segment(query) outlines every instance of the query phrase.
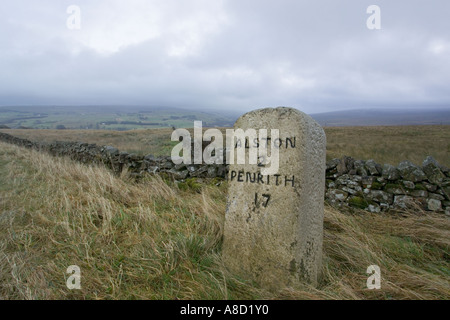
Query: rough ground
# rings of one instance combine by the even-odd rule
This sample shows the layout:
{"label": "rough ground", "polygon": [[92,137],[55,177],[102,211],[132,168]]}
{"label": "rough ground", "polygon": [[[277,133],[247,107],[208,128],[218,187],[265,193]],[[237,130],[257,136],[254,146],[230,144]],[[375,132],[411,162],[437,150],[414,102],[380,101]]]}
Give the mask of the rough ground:
{"label": "rough ground", "polygon": [[[450,299],[449,267],[450,221],[444,215],[412,211],[401,214],[377,214],[358,212],[340,212],[329,207],[325,208],[324,261],[323,276],[318,289],[305,286],[284,289],[275,293],[265,291],[225,270],[221,256],[222,231],[225,208],[226,185],[192,185],[182,190],[172,183],[157,178],[145,180],[137,184],[129,180],[126,175],[117,177],[104,168],[79,164],[64,158],[58,158],[7,144],[0,143],[0,299],[254,299],[258,298],[279,299]],[[68,290],[65,285],[67,267],[75,264],[81,268],[81,290]],[[366,289],[367,267],[375,264],[380,266],[382,279],[380,291]]]}

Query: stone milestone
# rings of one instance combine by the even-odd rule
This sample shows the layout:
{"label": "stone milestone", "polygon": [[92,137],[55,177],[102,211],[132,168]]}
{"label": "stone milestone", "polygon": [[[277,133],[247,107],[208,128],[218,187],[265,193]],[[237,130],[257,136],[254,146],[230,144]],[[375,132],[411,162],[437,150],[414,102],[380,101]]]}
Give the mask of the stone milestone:
{"label": "stone milestone", "polygon": [[[326,162],[326,138],[322,127],[309,116],[295,109],[283,107],[254,110],[240,117],[234,125],[234,129],[266,129],[269,135],[272,129],[278,129],[279,135],[276,139],[267,138],[268,153],[278,151],[278,172],[264,175],[263,170],[266,164],[259,162],[255,164],[230,164],[228,175],[229,186],[224,231],[223,254],[224,263],[232,271],[258,283],[263,287],[275,290],[285,286],[294,286],[299,283],[306,282],[316,285],[320,275],[322,260],[324,193]],[[244,147],[248,149],[258,146],[259,141],[236,141],[235,148]]]}

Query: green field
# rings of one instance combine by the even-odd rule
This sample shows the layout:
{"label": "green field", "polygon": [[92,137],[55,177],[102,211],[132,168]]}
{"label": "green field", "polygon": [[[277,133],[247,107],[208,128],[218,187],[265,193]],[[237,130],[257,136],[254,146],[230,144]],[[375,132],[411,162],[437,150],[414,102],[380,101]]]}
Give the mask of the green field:
{"label": "green field", "polygon": [[193,127],[195,121],[202,121],[203,125],[211,127],[222,126],[232,126],[237,117],[231,116],[227,114],[214,113],[197,110],[189,110],[178,108],[170,108],[126,107],[73,106],[75,107],[0,107],[0,124],[12,128],[53,129],[63,128],[73,129],[121,130],[120,131],[136,129],[140,129],[172,127],[180,128],[189,127]]}
{"label": "green field", "polygon": [[[450,167],[450,125],[434,126],[391,126],[357,127],[324,127],[327,139],[327,159],[339,158],[345,155],[364,160],[373,159],[381,164],[387,163],[395,165],[404,160],[408,160],[420,166],[427,156],[432,156],[441,164]],[[172,148],[176,143],[171,141],[172,128],[133,130],[123,132],[106,130],[0,130],[15,136],[31,140],[48,142],[57,141],[79,141],[104,145],[112,145],[123,151],[140,154],[152,154],[156,156],[169,155]]]}

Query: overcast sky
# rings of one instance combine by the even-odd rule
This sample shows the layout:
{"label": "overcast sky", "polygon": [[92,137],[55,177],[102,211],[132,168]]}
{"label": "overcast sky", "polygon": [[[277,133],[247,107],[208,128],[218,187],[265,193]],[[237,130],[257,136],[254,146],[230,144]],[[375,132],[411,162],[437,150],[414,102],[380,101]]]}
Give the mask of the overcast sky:
{"label": "overcast sky", "polygon": [[[227,108],[245,111],[262,107],[289,106],[311,113],[357,108],[398,108],[433,107],[450,108],[450,0],[413,1],[349,0],[286,1],[282,0],[126,0],[57,0],[4,0],[0,6],[0,105],[137,105],[214,108],[223,110]],[[365,22],[371,15],[365,11],[373,3],[381,8],[381,30],[369,30]],[[80,30],[72,30],[67,27],[67,20],[74,21],[66,9],[71,5],[77,5],[81,11]]]}

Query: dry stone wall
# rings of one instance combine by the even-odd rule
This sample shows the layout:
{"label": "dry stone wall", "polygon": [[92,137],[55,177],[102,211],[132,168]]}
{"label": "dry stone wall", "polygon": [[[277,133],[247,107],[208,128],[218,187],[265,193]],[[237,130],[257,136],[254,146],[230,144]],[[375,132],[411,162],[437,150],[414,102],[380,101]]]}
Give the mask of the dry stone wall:
{"label": "dry stone wall", "polygon": [[[381,165],[372,160],[357,160],[350,157],[344,157],[340,159],[333,159],[327,162],[326,171],[325,200],[334,207],[353,207],[375,212],[386,211],[390,209],[399,210],[418,207],[424,210],[445,213],[450,216],[450,170],[431,157],[427,157],[420,167],[408,161],[403,161],[397,166],[387,164]],[[174,165],[170,157],[154,157],[150,155],[144,156],[122,152],[111,146],[101,146],[79,142],[59,142],[45,143],[31,141],[0,132],[0,141],[47,152],[55,156],[67,156],[77,161],[88,164],[103,164],[118,173],[125,169],[138,178],[142,175],[164,173],[178,181],[190,178],[227,178],[228,166],[224,164],[205,165],[207,164]]]}
{"label": "dry stone wall", "polygon": [[25,139],[18,138],[8,134],[0,132],[0,140],[9,143],[28,148],[46,152],[54,156],[66,156],[74,160],[87,164],[102,164],[113,170],[117,174],[124,170],[128,170],[132,176],[138,177],[149,173],[153,174],[164,173],[176,180],[183,180],[187,178],[211,178],[220,177],[225,178],[226,174],[226,165],[214,165],[199,164],[183,165],[185,164],[176,165],[172,162],[171,157],[155,157],[151,155],[142,156],[121,151],[114,147],[110,146],[99,146],[95,144],[91,144],[79,142],[53,142],[49,143],[41,142],[35,142]]}
{"label": "dry stone wall", "polygon": [[389,164],[380,165],[373,160],[356,160],[350,157],[344,157],[340,159],[334,159],[327,162],[326,179],[326,199],[331,205],[339,207],[346,206],[359,208],[374,212],[379,212],[394,209],[420,208],[427,211],[444,212],[450,216],[450,170],[446,167],[439,164],[436,160],[428,156],[420,167],[408,161],[403,161],[396,167]]}

